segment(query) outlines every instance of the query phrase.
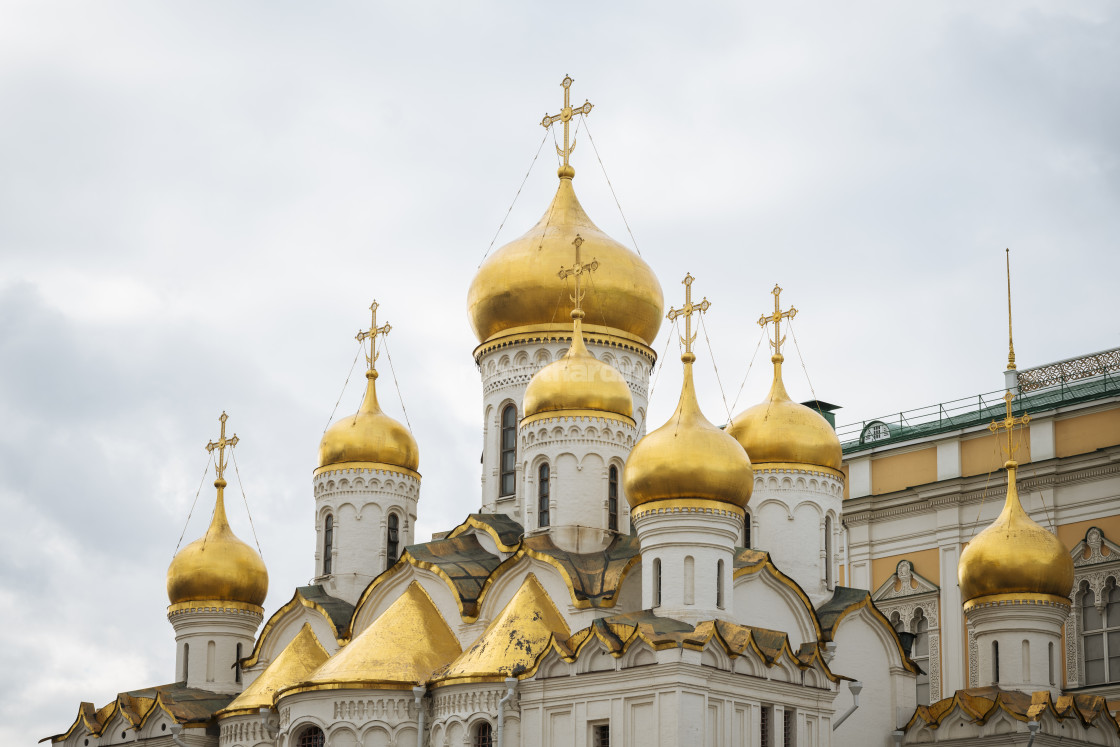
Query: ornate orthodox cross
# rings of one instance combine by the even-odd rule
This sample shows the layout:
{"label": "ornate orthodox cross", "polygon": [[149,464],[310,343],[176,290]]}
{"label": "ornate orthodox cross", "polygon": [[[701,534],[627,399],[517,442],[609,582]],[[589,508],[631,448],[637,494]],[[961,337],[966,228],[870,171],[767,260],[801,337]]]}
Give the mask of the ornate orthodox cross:
{"label": "ornate orthodox cross", "polygon": [[585,294],[581,292],[581,276],[585,273],[589,274],[598,268],[599,264],[594,258],[590,263],[585,264],[581,262],[580,246],[585,242],[578,234],[572,242],[575,248],[575,264],[569,268],[562,268],[558,274],[561,279],[565,279],[571,276],[575,276],[575,295],[571,297],[576,311],[580,311],[583,298]]}
{"label": "ornate orthodox cross", "polygon": [[570,103],[570,86],[574,81],[567,75],[562,82],[564,93],[564,107],[558,115],[545,115],[540,124],[547,129],[554,123],[563,122],[563,149],[557,146],[557,154],[563,158],[563,167],[569,167],[569,156],[576,146],[573,138],[569,145],[569,122],[577,114],[589,114],[593,107],[587,100],[582,106],[573,109]]}
{"label": "ornate orthodox cross", "polygon": [[1026,413],[1022,416],[1017,418],[1013,416],[1012,407],[1012,402],[1015,396],[1008,390],[1004,397],[1006,405],[1006,415],[1003,421],[992,421],[989,426],[989,430],[996,434],[1003,429],[1007,429],[1007,446],[1005,450],[1008,460],[1013,460],[1015,450],[1012,439],[1013,435],[1013,430],[1016,425],[1024,425],[1030,422],[1030,416]]}
{"label": "ornate orthodox cross", "polygon": [[691,317],[694,313],[699,314],[707,311],[711,304],[705,297],[700,303],[694,304],[691,298],[691,286],[694,280],[693,276],[687,273],[685,278],[682,282],[685,286],[685,305],[679,309],[671,309],[666,316],[671,322],[681,316],[685,316],[685,333],[681,340],[685,346],[685,355],[692,356],[691,346],[696,336],[691,330]]}
{"label": "ornate orthodox cross", "polygon": [[220,452],[216,462],[217,477],[217,481],[224,481],[224,471],[227,465],[227,461],[225,455],[225,450],[227,446],[231,449],[239,442],[239,437],[235,434],[229,439],[226,438],[226,423],[228,419],[227,415],[224,411],[220,417],[220,436],[218,441],[212,441],[207,444],[207,451],[211,453],[216,449]]}
{"label": "ornate orthodox cross", "polygon": [[774,311],[772,315],[768,316],[764,315],[760,316],[758,323],[760,327],[764,327],[769,323],[774,323],[774,339],[769,341],[770,345],[774,350],[775,355],[781,354],[781,346],[786,338],[780,334],[780,326],[782,318],[792,319],[798,313],[796,308],[791,306],[787,311],[783,312],[780,309],[780,294],[783,290],[777,283],[772,291],[774,298]]}
{"label": "ornate orthodox cross", "polygon": [[373,370],[379,355],[376,349],[376,337],[379,335],[387,335],[391,330],[391,325],[387,323],[380,327],[377,326],[377,310],[379,306],[375,299],[370,307],[372,316],[371,329],[357,333],[356,338],[360,343],[368,339],[370,340],[370,349],[366,356],[369,369]]}

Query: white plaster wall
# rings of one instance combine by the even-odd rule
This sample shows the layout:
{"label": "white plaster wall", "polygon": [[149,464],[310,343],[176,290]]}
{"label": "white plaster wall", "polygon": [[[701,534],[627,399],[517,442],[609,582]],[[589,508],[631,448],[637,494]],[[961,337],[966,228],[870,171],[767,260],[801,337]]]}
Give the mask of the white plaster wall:
{"label": "white plaster wall", "polygon": [[[1033,603],[999,604],[993,603],[973,607],[966,613],[976,637],[979,681],[982,686],[995,683],[1008,690],[1019,690],[1027,692],[1050,690],[1056,698],[1061,689],[1061,659],[1062,651],[1061,628],[1069,613],[1069,607],[1050,603]],[[993,643],[998,643],[998,681],[995,680],[995,672]],[[1051,685],[1050,649],[1052,645],[1054,658],[1053,667],[1054,679]]]}
{"label": "white plaster wall", "polygon": [[537,529],[540,523],[538,505],[540,467],[544,462],[549,465],[550,527],[576,526],[608,531],[608,505],[609,467],[614,466],[617,471],[618,497],[618,532],[629,533],[629,509],[622,483],[622,472],[625,461],[637,438],[636,428],[628,423],[607,417],[560,416],[535,420],[522,426],[520,437],[523,480],[522,494],[529,498],[524,503],[524,511],[519,520],[529,533]]}
{"label": "white plaster wall", "polygon": [[[414,535],[420,480],[412,475],[385,469],[343,467],[322,472],[314,477],[316,538],[315,571],[314,583],[323,585],[327,593],[354,604],[371,581],[387,567],[386,538],[388,515],[395,512],[399,521],[399,553],[415,541]],[[323,574],[324,529],[327,515],[334,516],[331,574]]]}
{"label": "white plaster wall", "polygon": [[416,744],[418,713],[412,691],[408,690],[335,690],[298,693],[282,698],[278,703],[280,733],[275,741],[276,747],[295,747],[302,729],[309,725],[317,726],[324,731],[329,747],[387,747],[394,745],[412,746]]}
{"label": "white plaster wall", "polygon": [[[264,618],[261,612],[215,606],[203,608],[189,608],[170,612],[168,618],[175,630],[176,652],[176,664],[175,681],[182,681],[184,671],[184,654],[189,646],[186,681],[188,686],[220,693],[240,693],[245,685],[236,681],[236,671],[232,666],[237,659],[237,645],[241,643],[241,656],[249,656],[255,642],[255,633]],[[214,648],[212,662],[209,650],[211,642]]]}
{"label": "white plaster wall", "polygon": [[791,647],[795,650],[804,642],[817,639],[810,611],[794,591],[764,571],[741,576],[733,580],[733,622],[785,632],[789,638]]}
{"label": "white plaster wall", "polygon": [[[482,379],[484,424],[481,487],[481,506],[485,512],[502,512],[519,522],[524,515],[526,502],[520,493],[510,497],[499,497],[501,412],[507,403],[516,405],[519,421],[524,416],[523,403],[525,391],[533,375],[542,368],[563,355],[570,345],[570,332],[567,339],[515,341],[503,346],[485,346],[476,359]],[[604,345],[598,336],[584,331],[585,344],[592,355],[618,369],[629,386],[632,395],[638,438],[645,432],[645,415],[647,408],[650,371],[655,358],[651,350],[628,343],[628,347]],[[524,460],[519,458],[516,484],[520,487],[524,482]]]}
{"label": "white plaster wall", "polygon": [[[835,744],[841,747],[892,747],[891,732],[905,724],[916,708],[916,677],[902,667],[896,645],[878,620],[865,608],[844,618],[834,632],[836,653],[829,665],[834,673],[859,680],[864,687],[860,697],[861,706],[835,731]],[[838,712],[846,711],[853,701],[846,685],[836,703]]]}
{"label": "white plaster wall", "polygon": [[[659,511],[639,507],[632,516],[641,545],[643,573],[643,608],[654,610],[658,615],[692,623],[726,617],[732,606],[734,549],[741,531],[742,517],[733,511],[691,510],[678,509]],[[720,562],[723,566],[723,584],[722,601],[717,592]],[[661,587],[660,605],[656,597],[657,568],[660,561]]]}
{"label": "white plaster wall", "polygon": [[[767,468],[763,465],[755,469],[755,484],[750,506],[756,531],[752,532],[752,547],[768,551],[776,567],[799,584],[816,606],[830,598],[838,582],[839,552],[842,537],[840,517],[844,483],[836,477],[820,471]],[[826,543],[826,527],[831,524],[831,532]]]}

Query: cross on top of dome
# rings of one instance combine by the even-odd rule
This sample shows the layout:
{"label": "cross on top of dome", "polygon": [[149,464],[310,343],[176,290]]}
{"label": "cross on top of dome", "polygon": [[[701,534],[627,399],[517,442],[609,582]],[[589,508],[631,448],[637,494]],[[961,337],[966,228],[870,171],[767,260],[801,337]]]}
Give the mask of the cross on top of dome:
{"label": "cross on top of dome", "polygon": [[774,355],[781,355],[781,346],[786,338],[780,334],[780,325],[783,318],[790,319],[794,318],[798,312],[796,308],[792,306],[784,312],[780,310],[780,294],[783,290],[777,283],[772,291],[774,298],[774,310],[773,314],[769,316],[765,315],[760,316],[758,323],[760,327],[764,327],[769,323],[774,323],[774,339],[769,341],[770,346],[774,349]]}
{"label": "cross on top of dome", "polygon": [[376,337],[380,335],[387,335],[391,330],[391,325],[387,323],[380,327],[377,326],[377,310],[379,306],[378,302],[374,300],[370,307],[372,318],[370,330],[358,331],[355,339],[361,343],[368,339],[370,343],[369,351],[366,355],[368,368],[372,372],[375,368],[375,364],[379,354],[376,349]]}
{"label": "cross on top of dome", "polygon": [[563,148],[556,146],[557,154],[562,157],[563,163],[559,171],[560,176],[569,178],[574,175],[574,170],[569,164],[569,157],[575,146],[574,137],[569,140],[569,124],[572,118],[578,114],[588,115],[594,106],[586,99],[584,104],[574,109],[570,103],[570,87],[574,81],[567,74],[561,84],[564,90],[564,105],[560,113],[556,115],[545,115],[540,124],[547,129],[557,122],[563,122]]}
{"label": "cross on top of dome", "polygon": [[207,451],[212,453],[216,448],[219,452],[215,465],[217,476],[215,485],[221,487],[225,485],[224,475],[224,471],[227,465],[227,461],[225,455],[225,450],[227,446],[231,449],[240,441],[238,437],[235,433],[231,438],[227,439],[225,433],[228,416],[224,411],[220,417],[220,435],[218,441],[212,441],[207,444]]}
{"label": "cross on top of dome", "polygon": [[666,316],[671,322],[681,316],[685,317],[685,334],[680,338],[685,347],[685,351],[681,358],[687,363],[696,359],[690,348],[696,337],[691,328],[691,316],[695,313],[702,313],[707,311],[711,304],[705,297],[700,303],[694,304],[691,298],[691,286],[694,281],[692,274],[687,274],[682,282],[685,286],[685,304],[680,309],[672,308]]}

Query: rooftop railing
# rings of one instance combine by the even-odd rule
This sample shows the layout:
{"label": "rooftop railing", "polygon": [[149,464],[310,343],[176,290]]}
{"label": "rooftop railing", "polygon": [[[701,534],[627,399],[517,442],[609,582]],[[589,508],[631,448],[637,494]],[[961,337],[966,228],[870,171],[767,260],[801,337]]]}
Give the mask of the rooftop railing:
{"label": "rooftop railing", "polygon": [[[994,391],[837,427],[837,432],[845,452],[856,451],[873,446],[930,435],[940,432],[986,424],[1005,415],[1004,388]],[[1013,403],[1015,413],[1042,411],[1062,405],[1120,394],[1120,348],[1022,370],[1016,374],[1020,395]]]}

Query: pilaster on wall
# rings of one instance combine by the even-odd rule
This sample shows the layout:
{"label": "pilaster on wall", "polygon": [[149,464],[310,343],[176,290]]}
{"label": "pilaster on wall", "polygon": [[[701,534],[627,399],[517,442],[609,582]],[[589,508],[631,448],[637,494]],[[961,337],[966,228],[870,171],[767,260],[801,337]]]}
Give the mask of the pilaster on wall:
{"label": "pilaster on wall", "polygon": [[[948,624],[941,627],[941,692],[950,693],[968,686],[964,668],[964,633],[959,624]],[[939,570],[941,581],[939,604],[941,610],[961,610],[962,602],[957,573],[961,551],[959,538],[953,533],[946,533],[953,536],[939,537]],[[951,620],[957,619],[955,614],[948,617]]]}
{"label": "pilaster on wall", "polygon": [[849,498],[856,498],[871,495],[872,491],[871,472],[871,459],[869,455],[851,460],[848,464],[849,468],[848,478]]}

